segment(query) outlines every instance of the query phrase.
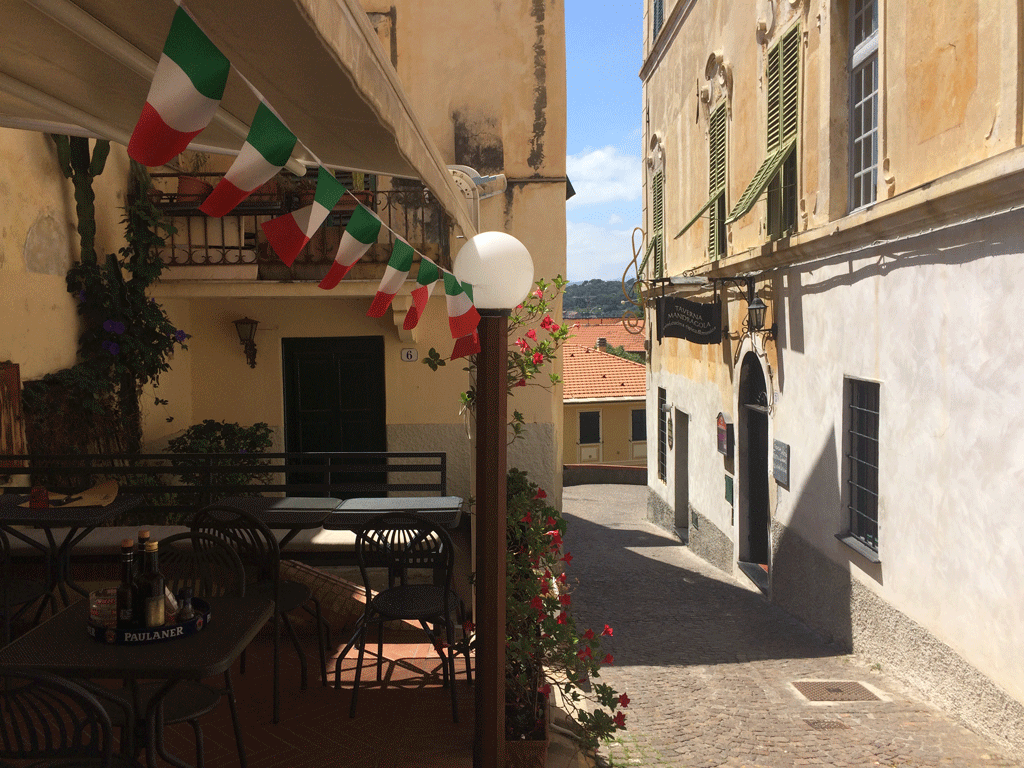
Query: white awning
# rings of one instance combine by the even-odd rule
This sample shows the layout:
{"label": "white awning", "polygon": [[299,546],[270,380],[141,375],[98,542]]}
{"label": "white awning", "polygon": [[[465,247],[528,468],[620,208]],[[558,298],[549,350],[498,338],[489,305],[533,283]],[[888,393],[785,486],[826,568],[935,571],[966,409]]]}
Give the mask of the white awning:
{"label": "white awning", "polygon": [[[185,4],[205,32],[234,65],[217,118],[193,141],[192,149],[236,155],[243,142],[258,101],[242,79],[247,79],[279,114],[305,147],[330,168],[342,168],[422,180],[468,237],[476,234],[466,204],[434,143],[413,110],[367,16],[356,0],[189,0]],[[4,31],[4,45],[0,47],[0,126],[95,136],[126,144],[139,116],[176,7],[174,0],[0,0],[0,23]],[[293,157],[312,165],[315,161],[299,147]]]}

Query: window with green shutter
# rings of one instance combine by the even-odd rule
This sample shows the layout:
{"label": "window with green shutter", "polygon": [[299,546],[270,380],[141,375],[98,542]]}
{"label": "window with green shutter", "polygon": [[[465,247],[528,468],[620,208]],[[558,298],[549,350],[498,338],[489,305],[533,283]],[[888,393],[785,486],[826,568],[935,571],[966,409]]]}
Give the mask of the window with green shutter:
{"label": "window with green shutter", "polygon": [[711,262],[719,259],[725,252],[725,226],[726,146],[726,111],[723,103],[711,114],[709,126],[709,200],[708,255]]}
{"label": "window with green shutter", "polygon": [[726,219],[726,223],[732,223],[748,213],[762,193],[767,192],[769,238],[775,239],[795,232],[797,191],[796,176],[796,140],[799,122],[799,63],[800,29],[798,25],[792,29],[768,52],[766,66],[767,98],[767,114],[766,159]]}
{"label": "window with green shutter", "polygon": [[653,178],[652,187],[652,232],[651,243],[654,249],[653,278],[662,278],[664,273],[664,239],[663,235],[664,215],[664,201],[663,197],[664,175],[660,170]]}
{"label": "window with green shutter", "polygon": [[657,37],[663,24],[664,18],[664,0],[653,0],[652,7],[653,17],[652,22],[653,26],[652,43]]}

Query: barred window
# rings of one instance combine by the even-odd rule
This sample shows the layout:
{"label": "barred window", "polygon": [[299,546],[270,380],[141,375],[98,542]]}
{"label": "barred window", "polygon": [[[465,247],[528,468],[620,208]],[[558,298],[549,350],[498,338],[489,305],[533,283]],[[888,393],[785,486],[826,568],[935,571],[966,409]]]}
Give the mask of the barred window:
{"label": "barred window", "polygon": [[848,406],[847,463],[849,534],[874,552],[878,551],[879,432],[880,400],[880,384],[848,378],[846,397]]}

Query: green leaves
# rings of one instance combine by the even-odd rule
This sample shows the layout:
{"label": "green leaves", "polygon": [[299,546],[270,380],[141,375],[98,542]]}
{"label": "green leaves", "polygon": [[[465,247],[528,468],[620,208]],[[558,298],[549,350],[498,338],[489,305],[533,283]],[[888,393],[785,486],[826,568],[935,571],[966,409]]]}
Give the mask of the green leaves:
{"label": "green leaves", "polygon": [[437,371],[439,367],[446,366],[446,361],[440,355],[435,348],[432,347],[426,356],[423,360],[423,363],[429,366],[433,371]]}

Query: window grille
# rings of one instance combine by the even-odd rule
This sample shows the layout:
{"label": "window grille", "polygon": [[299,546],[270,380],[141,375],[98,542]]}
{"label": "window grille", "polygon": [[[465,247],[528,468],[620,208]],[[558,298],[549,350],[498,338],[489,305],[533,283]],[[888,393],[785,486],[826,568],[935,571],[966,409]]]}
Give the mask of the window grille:
{"label": "window grille", "polygon": [[664,0],[653,0],[653,23],[652,44],[657,37],[663,25],[664,17]]}
{"label": "window grille", "polygon": [[849,414],[847,466],[849,499],[848,503],[850,534],[873,550],[878,551],[879,416],[880,384],[847,378],[847,395]]}
{"label": "window grille", "polygon": [[667,450],[668,428],[668,414],[665,407],[667,398],[665,389],[659,387],[658,392],[658,476],[660,480],[667,481]]}

